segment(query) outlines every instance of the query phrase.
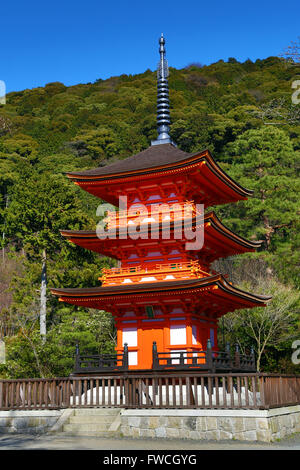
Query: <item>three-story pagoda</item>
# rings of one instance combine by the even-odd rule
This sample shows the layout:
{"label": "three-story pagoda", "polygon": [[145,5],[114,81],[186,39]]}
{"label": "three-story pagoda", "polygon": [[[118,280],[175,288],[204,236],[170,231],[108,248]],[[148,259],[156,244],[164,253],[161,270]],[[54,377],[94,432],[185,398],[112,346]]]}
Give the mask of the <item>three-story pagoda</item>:
{"label": "three-story pagoda", "polygon": [[[101,286],[92,288],[50,289],[61,301],[80,306],[104,310],[114,315],[117,331],[116,353],[121,356],[127,343],[129,369],[148,370],[153,368],[153,343],[164,359],[162,363],[167,364],[167,358],[186,353],[183,366],[203,364],[202,351],[206,349],[208,341],[214,351],[218,351],[217,338],[217,325],[220,317],[237,309],[265,306],[271,297],[252,294],[235,287],[222,275],[211,270],[212,261],[255,250],[262,244],[257,241],[248,241],[225,227],[214,212],[204,213],[199,209],[246,199],[253,194],[231,179],[217,164],[208,150],[190,154],[178,149],[169,136],[170,116],[169,111],[168,66],[165,57],[165,41],[162,35],[159,41],[158,91],[157,110],[158,138],[145,150],[133,156],[106,166],[85,171],[68,173],[68,177],[83,189],[117,207],[120,201],[126,201],[125,207],[116,214],[108,213],[107,236],[100,236],[96,231],[83,231],[61,230],[62,235],[75,244],[119,261],[119,268],[103,269]],[[203,230],[204,238],[198,247],[191,240],[190,236]]]}

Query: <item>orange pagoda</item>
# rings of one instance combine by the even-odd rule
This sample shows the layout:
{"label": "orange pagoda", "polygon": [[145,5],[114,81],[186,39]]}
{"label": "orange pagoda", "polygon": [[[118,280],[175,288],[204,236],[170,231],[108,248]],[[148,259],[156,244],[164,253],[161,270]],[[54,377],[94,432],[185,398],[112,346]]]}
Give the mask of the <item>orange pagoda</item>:
{"label": "orange pagoda", "polygon": [[113,315],[117,330],[116,355],[82,356],[77,349],[75,373],[111,370],[154,370],[169,369],[236,370],[255,370],[254,353],[245,356],[235,353],[233,358],[229,350],[219,351],[217,340],[217,325],[220,317],[237,309],[265,306],[271,298],[246,292],[234,286],[220,274],[211,270],[211,263],[217,259],[256,250],[262,243],[258,241],[248,241],[225,227],[214,212],[204,213],[205,208],[246,199],[253,194],[231,179],[217,164],[208,150],[190,154],[178,149],[169,136],[170,117],[169,110],[168,67],[165,55],[165,41],[162,35],[159,41],[160,60],[157,73],[158,81],[157,115],[158,137],[147,149],[133,156],[107,166],[85,171],[68,173],[69,178],[83,189],[117,207],[122,200],[123,207],[117,212],[108,211],[105,221],[107,225],[99,231],[82,231],[62,230],[61,235],[74,244],[120,261],[119,267],[103,270],[100,287],[63,289],[52,288],[51,292],[61,301],[80,306],[105,310]]}

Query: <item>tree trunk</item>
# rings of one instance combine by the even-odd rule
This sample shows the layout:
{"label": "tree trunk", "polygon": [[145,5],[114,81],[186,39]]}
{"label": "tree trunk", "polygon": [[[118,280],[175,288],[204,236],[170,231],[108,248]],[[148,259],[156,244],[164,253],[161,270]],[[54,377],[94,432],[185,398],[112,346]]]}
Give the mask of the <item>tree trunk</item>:
{"label": "tree trunk", "polygon": [[44,248],[42,255],[42,266],[41,285],[40,306],[40,334],[42,337],[43,341],[47,340],[46,339],[46,300],[47,302],[46,293],[47,284],[46,267],[46,251]]}

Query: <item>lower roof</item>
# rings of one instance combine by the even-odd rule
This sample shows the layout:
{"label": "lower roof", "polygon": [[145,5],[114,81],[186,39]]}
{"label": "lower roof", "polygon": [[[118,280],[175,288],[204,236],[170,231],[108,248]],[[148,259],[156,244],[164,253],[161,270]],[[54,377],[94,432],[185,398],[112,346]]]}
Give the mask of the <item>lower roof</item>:
{"label": "lower roof", "polygon": [[241,300],[245,303],[245,307],[265,306],[271,300],[272,296],[261,295],[249,293],[231,285],[222,275],[218,274],[204,278],[155,282],[147,282],[132,284],[125,284],[113,286],[108,286],[89,288],[69,288],[65,289],[55,288],[50,289],[52,294],[59,297],[61,301],[65,301],[69,303],[76,303],[72,301],[77,300],[76,305],[80,300],[83,305],[93,301],[108,300],[111,302],[111,298],[133,297],[133,298],[156,294],[159,295],[163,294],[182,293],[186,291],[190,293],[199,292],[199,290],[211,287],[215,289],[219,289],[231,297],[232,302]]}

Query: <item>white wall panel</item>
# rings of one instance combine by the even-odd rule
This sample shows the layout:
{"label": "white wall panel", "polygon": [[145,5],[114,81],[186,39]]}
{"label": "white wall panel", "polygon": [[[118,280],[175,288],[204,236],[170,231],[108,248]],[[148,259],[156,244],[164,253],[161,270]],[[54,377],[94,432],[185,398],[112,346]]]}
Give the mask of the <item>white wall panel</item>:
{"label": "white wall panel", "polygon": [[186,326],[184,325],[171,325],[170,328],[170,344],[172,345],[181,344],[185,344],[187,340],[186,339]]}
{"label": "white wall panel", "polygon": [[130,348],[132,346],[137,346],[137,328],[131,327],[133,328],[124,328],[123,331],[123,347],[126,342]]}
{"label": "white wall panel", "polygon": [[130,351],[128,354],[128,362],[130,366],[134,366],[137,365],[137,352],[135,351]]}

